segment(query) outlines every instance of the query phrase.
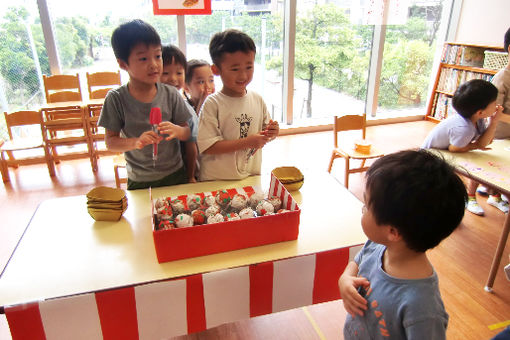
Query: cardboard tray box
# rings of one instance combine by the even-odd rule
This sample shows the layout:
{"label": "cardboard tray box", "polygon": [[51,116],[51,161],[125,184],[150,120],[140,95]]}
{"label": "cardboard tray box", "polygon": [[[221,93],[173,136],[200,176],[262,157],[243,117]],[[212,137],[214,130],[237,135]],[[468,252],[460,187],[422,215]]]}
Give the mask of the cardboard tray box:
{"label": "cardboard tray box", "polygon": [[[246,219],[165,230],[155,230],[155,202],[151,193],[152,227],[155,247],[159,263],[241,249],[251,247],[297,239],[299,231],[300,208],[289,193],[277,178],[272,173],[269,195],[280,197],[283,208],[291,211],[277,214]],[[249,195],[256,190],[252,187],[226,189],[232,196],[236,193],[245,193]],[[171,200],[179,198],[186,202],[186,195],[171,197]],[[203,198],[206,193],[195,193]],[[209,194],[216,195],[217,191],[213,191]]]}

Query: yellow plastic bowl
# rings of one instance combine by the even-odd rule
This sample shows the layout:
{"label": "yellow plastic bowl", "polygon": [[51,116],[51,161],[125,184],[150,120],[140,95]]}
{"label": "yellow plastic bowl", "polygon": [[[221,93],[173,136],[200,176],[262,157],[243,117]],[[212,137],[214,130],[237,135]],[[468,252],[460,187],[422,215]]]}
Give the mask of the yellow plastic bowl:
{"label": "yellow plastic bowl", "polygon": [[288,191],[294,191],[299,190],[302,186],[304,182],[304,176],[298,168],[291,166],[286,166],[284,167],[278,167],[272,170],[272,173],[275,175]]}

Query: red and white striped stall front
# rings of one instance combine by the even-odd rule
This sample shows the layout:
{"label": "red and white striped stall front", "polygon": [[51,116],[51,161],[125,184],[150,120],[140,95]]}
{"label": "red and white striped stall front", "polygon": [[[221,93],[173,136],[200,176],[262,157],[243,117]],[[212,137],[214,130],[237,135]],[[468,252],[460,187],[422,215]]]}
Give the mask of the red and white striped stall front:
{"label": "red and white striped stall front", "polygon": [[[298,240],[277,243],[158,264],[151,227],[151,201],[147,190],[128,191],[128,210],[119,222],[96,222],[87,215],[84,196],[56,199],[43,202],[37,210],[0,280],[0,303],[4,308],[13,339],[157,339],[201,331],[228,322],[341,298],[338,291],[337,281],[348,262],[359,250],[365,238],[360,226],[362,203],[327,174],[308,174],[302,190],[291,193],[301,210]],[[265,178],[253,177],[242,181],[232,182],[209,182],[153,189],[152,197],[176,196],[188,193],[212,191],[232,187],[261,186]]]}

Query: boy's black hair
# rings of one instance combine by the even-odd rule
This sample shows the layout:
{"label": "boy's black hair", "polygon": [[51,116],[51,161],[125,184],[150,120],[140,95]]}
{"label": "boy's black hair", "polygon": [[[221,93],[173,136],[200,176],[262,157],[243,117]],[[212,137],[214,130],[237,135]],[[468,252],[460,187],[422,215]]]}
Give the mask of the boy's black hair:
{"label": "boy's black hair", "polygon": [[190,85],[194,72],[194,70],[199,67],[206,66],[210,66],[210,65],[207,61],[200,59],[193,59],[189,61],[188,60],[185,77],[185,82]]}
{"label": "boy's black hair", "polygon": [[256,53],[256,47],[253,39],[244,32],[234,29],[230,29],[214,34],[209,44],[209,51],[213,64],[219,67],[224,53],[233,53],[240,51],[247,53],[252,51]]}
{"label": "boy's black hair", "polygon": [[462,180],[455,174],[453,166],[447,163],[443,158],[424,149],[402,151],[385,156],[375,161],[366,174],[366,190],[369,201],[365,203],[372,213],[378,225],[390,225],[398,230],[407,246],[414,251],[423,252],[434,247],[453,232],[460,223],[463,217],[468,196]]}
{"label": "boy's black hair", "polygon": [[455,92],[452,101],[453,108],[462,116],[468,119],[478,111],[485,109],[488,105],[496,100],[498,93],[497,88],[490,82],[480,79],[472,79],[460,85]]}
{"label": "boy's black hair", "polygon": [[187,68],[187,63],[186,58],[184,54],[177,46],[170,44],[162,46],[162,52],[163,66],[168,65],[174,62],[181,65],[184,69],[185,73]]}
{"label": "boy's black hair", "polygon": [[136,19],[122,24],[113,31],[111,39],[111,44],[116,58],[128,63],[129,56],[132,50],[137,44],[142,43],[146,44],[147,46],[152,45],[161,45],[161,40],[159,35],[155,29],[149,24],[139,19]]}
{"label": "boy's black hair", "polygon": [[510,43],[510,27],[506,32],[504,38],[504,46],[505,52],[507,52],[508,54],[509,50],[508,50]]}

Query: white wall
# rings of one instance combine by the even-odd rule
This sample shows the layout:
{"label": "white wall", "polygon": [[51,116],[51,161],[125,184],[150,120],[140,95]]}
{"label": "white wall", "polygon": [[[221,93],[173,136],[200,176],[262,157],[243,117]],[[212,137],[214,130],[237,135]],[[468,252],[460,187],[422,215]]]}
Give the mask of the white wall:
{"label": "white wall", "polygon": [[505,33],[510,26],[510,0],[463,0],[455,42],[476,44],[480,45],[503,46],[503,38]]}

